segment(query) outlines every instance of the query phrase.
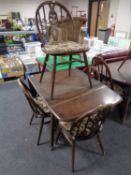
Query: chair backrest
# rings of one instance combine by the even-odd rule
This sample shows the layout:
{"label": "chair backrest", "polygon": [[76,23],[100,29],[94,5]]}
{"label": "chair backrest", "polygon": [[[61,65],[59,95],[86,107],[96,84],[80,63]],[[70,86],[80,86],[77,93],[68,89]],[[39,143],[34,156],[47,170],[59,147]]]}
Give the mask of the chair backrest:
{"label": "chair backrest", "polygon": [[[60,40],[66,40],[64,39],[70,40],[74,38],[73,33],[74,28],[73,21],[72,17],[70,13],[65,6],[58,2],[54,1],[43,1],[38,7],[36,11],[36,17],[35,15],[37,29],[38,31],[39,38],[40,38],[42,43],[44,44],[51,40],[51,37],[53,41],[56,42]],[[61,38],[61,37],[65,36],[65,38]]]}
{"label": "chair backrest", "polygon": [[103,82],[109,86],[113,89],[113,85],[112,76],[109,68],[107,63],[105,61],[101,56],[97,56],[95,57],[94,57],[92,61],[92,65],[93,67],[92,72],[94,72],[94,76],[95,76],[94,78],[98,79],[102,82]]}
{"label": "chair backrest", "polygon": [[33,113],[37,116],[35,117],[40,116],[44,114],[44,109],[39,105],[35,99],[35,98],[32,97],[30,90],[26,84],[21,80],[23,79],[18,79],[18,82],[23,91],[24,94],[33,112]]}
{"label": "chair backrest", "polygon": [[104,121],[105,121],[105,114],[103,109],[101,109],[97,110],[99,109],[96,110],[92,112],[92,111],[86,115],[81,117],[75,121],[73,122],[72,123],[71,130],[70,128],[70,133],[73,138],[85,139],[93,137],[95,135],[102,129]]}
{"label": "chair backrest", "polygon": [[85,31],[84,32],[81,30],[81,26],[82,27],[84,22],[88,20],[87,19],[83,17],[73,17],[74,29],[74,41],[81,43],[84,43]]}

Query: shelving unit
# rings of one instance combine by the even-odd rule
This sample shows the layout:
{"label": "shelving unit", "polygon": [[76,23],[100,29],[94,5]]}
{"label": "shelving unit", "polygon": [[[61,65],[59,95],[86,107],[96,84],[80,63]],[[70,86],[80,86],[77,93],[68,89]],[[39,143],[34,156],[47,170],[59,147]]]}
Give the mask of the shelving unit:
{"label": "shelving unit", "polygon": [[37,31],[3,31],[1,32],[0,33],[0,37],[1,35],[5,36],[12,35],[25,34],[37,34]]}
{"label": "shelving unit", "polygon": [[[4,43],[3,47],[7,48],[6,49],[6,51],[2,53],[1,51],[2,56],[1,54],[0,59],[0,83],[1,83],[9,79],[17,78],[18,77],[22,76],[26,77],[28,75],[39,72],[38,66],[37,65],[37,61],[36,63],[35,58],[30,58],[32,57],[28,56],[28,52],[27,54],[22,47],[22,44],[18,43],[10,44],[6,44]],[[0,31],[0,36],[6,37],[10,36],[19,35],[30,35],[37,34],[37,31],[29,31],[25,30],[27,31]],[[16,60],[12,59],[13,54],[14,55],[16,55]],[[19,67],[17,71],[17,66],[19,63]],[[7,55],[2,55],[5,54]]]}
{"label": "shelving unit", "polygon": [[19,60],[21,59],[15,58],[17,57],[9,58],[5,56],[0,56],[0,82],[2,82],[8,78],[11,78],[24,76],[24,68],[23,63]]}

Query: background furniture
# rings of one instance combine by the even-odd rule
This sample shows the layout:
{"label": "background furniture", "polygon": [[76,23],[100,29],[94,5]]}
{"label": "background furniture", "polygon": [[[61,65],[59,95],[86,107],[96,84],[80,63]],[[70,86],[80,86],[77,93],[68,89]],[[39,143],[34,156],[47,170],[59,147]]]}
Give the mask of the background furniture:
{"label": "background furniture", "polygon": [[115,51],[110,51],[100,54],[99,54],[106,62],[107,63],[115,62],[123,60],[126,60],[129,54],[129,51],[127,50],[113,50]]}
{"label": "background furniture", "polygon": [[107,44],[111,31],[111,28],[99,28],[98,34],[98,38],[101,40],[106,44]]}
{"label": "background furniture", "polygon": [[130,68],[131,64],[131,60],[129,59],[130,60],[126,60],[126,61],[120,70],[118,72],[118,69],[122,62],[115,62],[108,64],[109,68],[111,72],[113,81],[119,84],[121,87],[123,91],[123,101],[124,107],[122,109],[122,122],[124,122],[125,121],[127,117],[127,113],[129,108],[131,93],[131,70]]}
{"label": "background furniture", "polygon": [[[110,87],[112,89],[114,89],[112,78],[112,76],[109,68],[107,63],[106,62],[102,57],[98,56],[97,56],[93,58],[92,63],[91,70],[93,74],[93,77],[98,79],[103,83]],[[106,75],[106,79],[105,77],[104,75],[103,77],[103,70]]]}
{"label": "background furniture", "polygon": [[16,57],[15,56],[11,58],[6,57],[8,56],[1,55],[0,58],[0,70],[1,78],[4,79],[17,77],[21,77],[24,76],[24,67],[21,61]]}
{"label": "background furniture", "polygon": [[13,35],[26,34],[37,34],[37,31],[2,31],[1,33],[0,31],[0,36],[4,36]]}
{"label": "background furniture", "polygon": [[131,40],[129,39],[120,38],[118,37],[114,37],[110,36],[108,41],[108,45],[114,46],[122,49],[128,50],[129,49],[131,44]]}

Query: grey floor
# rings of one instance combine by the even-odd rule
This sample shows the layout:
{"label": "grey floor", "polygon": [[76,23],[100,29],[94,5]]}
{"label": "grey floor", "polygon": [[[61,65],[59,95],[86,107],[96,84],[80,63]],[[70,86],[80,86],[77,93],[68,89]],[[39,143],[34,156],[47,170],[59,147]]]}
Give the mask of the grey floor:
{"label": "grey floor", "polygon": [[[45,125],[44,131],[42,136],[42,140],[43,144],[40,146],[36,146],[36,141],[38,133],[39,125],[39,120],[35,120],[33,125],[29,127],[29,120],[31,115],[31,111],[29,106],[21,90],[16,82],[0,85],[0,175],[59,175],[63,174],[66,175],[71,174],[71,168],[70,164],[71,152],[70,146],[66,143],[56,147],[55,151],[51,151],[49,145],[49,127]],[[131,175],[131,116],[129,113],[129,118],[125,125],[121,125],[118,121],[116,112],[113,112],[111,117],[108,117],[105,126],[101,135],[106,151],[106,155],[102,156],[99,148],[95,139],[94,138],[88,141],[78,142],[77,146],[76,157],[76,175]]]}

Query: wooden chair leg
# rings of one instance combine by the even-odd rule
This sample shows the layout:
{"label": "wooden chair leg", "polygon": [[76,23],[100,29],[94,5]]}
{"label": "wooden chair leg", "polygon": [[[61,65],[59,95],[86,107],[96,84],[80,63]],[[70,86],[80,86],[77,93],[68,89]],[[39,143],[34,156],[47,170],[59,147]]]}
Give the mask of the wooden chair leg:
{"label": "wooden chair leg", "polygon": [[[58,141],[60,137],[62,135],[61,129],[60,128],[57,129],[57,131],[56,131],[56,140],[55,141],[56,144],[58,144]],[[59,127],[59,126],[58,126]]]}
{"label": "wooden chair leg", "polygon": [[126,102],[125,100],[125,105],[123,113],[122,123],[124,123],[126,121],[127,117],[128,110],[130,101],[130,98],[127,98]]}
{"label": "wooden chair leg", "polygon": [[29,123],[31,126],[34,116],[34,115],[33,113]]}
{"label": "wooden chair leg", "polygon": [[[120,71],[121,68],[127,60],[126,58],[125,61],[124,59],[120,65],[117,70]],[[128,59],[129,59],[129,58],[128,57]]]}
{"label": "wooden chair leg", "polygon": [[105,155],[105,151],[103,145],[99,134],[97,134],[97,140],[101,150],[103,155]]}
{"label": "wooden chair leg", "polygon": [[92,83],[90,75],[89,70],[87,59],[86,53],[84,52],[83,51],[84,61],[87,69],[86,70],[88,77],[90,85],[91,89],[92,87]]}
{"label": "wooden chair leg", "polygon": [[75,161],[75,141],[73,141],[72,144],[72,172],[74,172],[75,171],[74,167]]}
{"label": "wooden chair leg", "polygon": [[69,77],[71,75],[71,71],[72,59],[72,55],[70,55],[69,58]]}
{"label": "wooden chair leg", "polygon": [[38,140],[37,141],[37,145],[40,145],[40,140],[43,128],[44,124],[44,117],[42,117],[39,131]]}
{"label": "wooden chair leg", "polygon": [[57,56],[55,56],[54,61],[53,68],[52,77],[51,90],[51,99],[53,99],[54,91],[55,80],[56,70],[56,62]]}
{"label": "wooden chair leg", "polygon": [[43,66],[40,78],[40,83],[41,83],[45,70],[49,56],[50,55],[46,55]]}
{"label": "wooden chair leg", "polygon": [[51,114],[51,126],[50,139],[50,146],[52,151],[54,147],[54,141],[55,127],[55,116],[54,118],[53,114]]}

